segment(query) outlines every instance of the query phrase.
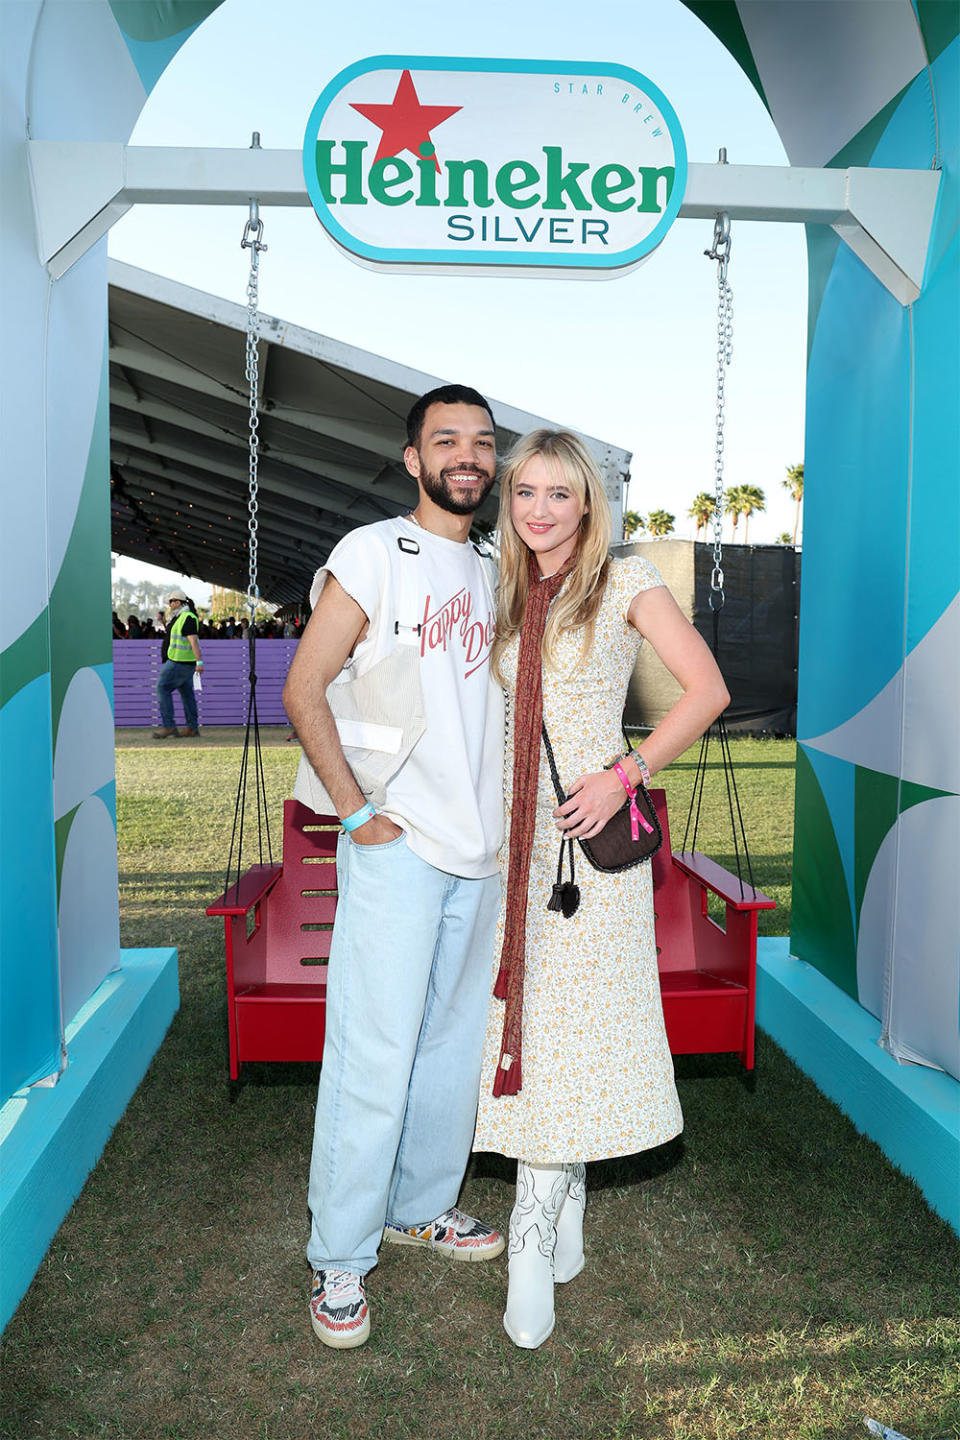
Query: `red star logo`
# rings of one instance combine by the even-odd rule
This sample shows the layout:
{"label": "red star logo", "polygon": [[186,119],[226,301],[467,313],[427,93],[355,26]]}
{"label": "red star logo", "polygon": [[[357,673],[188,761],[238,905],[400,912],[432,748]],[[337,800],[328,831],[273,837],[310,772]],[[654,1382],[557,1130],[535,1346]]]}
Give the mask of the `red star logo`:
{"label": "red star logo", "polygon": [[[434,151],[429,131],[460,110],[461,106],[426,106],[420,104],[409,70],[403,70],[392,104],[351,104],[353,108],[383,131],[374,163],[386,157],[398,157],[403,150],[409,150],[419,158],[421,145],[430,145],[430,155]],[[434,155],[434,163],[439,171],[439,163]]]}

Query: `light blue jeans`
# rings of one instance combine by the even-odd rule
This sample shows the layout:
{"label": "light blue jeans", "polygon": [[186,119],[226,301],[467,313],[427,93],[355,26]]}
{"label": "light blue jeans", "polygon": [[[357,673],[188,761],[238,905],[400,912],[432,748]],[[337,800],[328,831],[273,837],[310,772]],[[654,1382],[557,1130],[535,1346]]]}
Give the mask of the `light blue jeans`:
{"label": "light blue jeans", "polygon": [[307,1253],[312,1269],[341,1268],[364,1274],[374,1266],[385,1220],[406,1226],[427,1224],[456,1203],[473,1139],[499,893],[499,875],[468,880],[438,870],[409,851],[404,835],[383,845],[361,846],[343,834],[337,853],[339,899],[328,969],[326,1036],[318,1095],[308,1198],[313,1221]]}

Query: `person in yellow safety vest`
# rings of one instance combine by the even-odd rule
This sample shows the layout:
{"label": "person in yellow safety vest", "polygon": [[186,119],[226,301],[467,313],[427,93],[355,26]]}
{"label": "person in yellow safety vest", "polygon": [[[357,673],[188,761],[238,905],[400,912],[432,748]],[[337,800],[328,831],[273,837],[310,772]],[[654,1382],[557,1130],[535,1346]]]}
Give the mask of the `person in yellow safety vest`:
{"label": "person in yellow safety vest", "polygon": [[[157,694],[161,718],[161,727],[153,732],[154,738],[161,739],[180,736],[195,737],[199,734],[197,705],[193,679],[203,668],[198,636],[198,622],[191,603],[181,589],[171,589],[168,598],[170,618],[166,630],[163,652],[163,663],[157,684]],[[180,693],[184,714],[184,728],[178,729],[174,723],[173,700],[174,690]]]}

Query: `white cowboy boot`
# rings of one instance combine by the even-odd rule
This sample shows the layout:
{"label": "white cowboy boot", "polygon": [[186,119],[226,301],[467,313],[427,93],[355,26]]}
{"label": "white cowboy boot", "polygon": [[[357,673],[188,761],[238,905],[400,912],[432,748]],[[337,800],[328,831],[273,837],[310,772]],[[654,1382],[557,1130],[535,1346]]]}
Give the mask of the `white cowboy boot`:
{"label": "white cowboy boot", "polygon": [[518,1161],[516,1198],[509,1225],[509,1280],[507,1306],[503,1321],[506,1332],[518,1347],[531,1349],[538,1348],[551,1334],[555,1321],[553,1293],[554,1271],[555,1223],[566,1193],[569,1174],[563,1165],[533,1165]]}
{"label": "white cowboy boot", "polygon": [[565,1166],[569,1179],[567,1193],[556,1222],[556,1241],[554,1261],[556,1283],[566,1283],[580,1273],[585,1263],[583,1236],[583,1223],[586,1204],[586,1173],[584,1163],[574,1163]]}

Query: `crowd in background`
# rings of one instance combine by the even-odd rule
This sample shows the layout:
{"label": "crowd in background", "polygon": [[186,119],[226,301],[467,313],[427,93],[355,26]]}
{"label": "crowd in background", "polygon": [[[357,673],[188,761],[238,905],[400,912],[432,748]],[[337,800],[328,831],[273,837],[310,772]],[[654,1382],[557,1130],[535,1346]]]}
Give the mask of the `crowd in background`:
{"label": "crowd in background", "polygon": [[[129,613],[124,622],[115,610],[112,615],[113,639],[150,640],[163,638],[167,622],[165,612],[160,610],[155,617],[142,619],[134,612]],[[250,623],[247,617],[239,620],[232,616],[217,622],[210,619],[198,618],[198,630],[200,639],[219,639],[248,638]],[[257,620],[254,631],[256,639],[299,638],[304,624],[300,617],[284,619]]]}

